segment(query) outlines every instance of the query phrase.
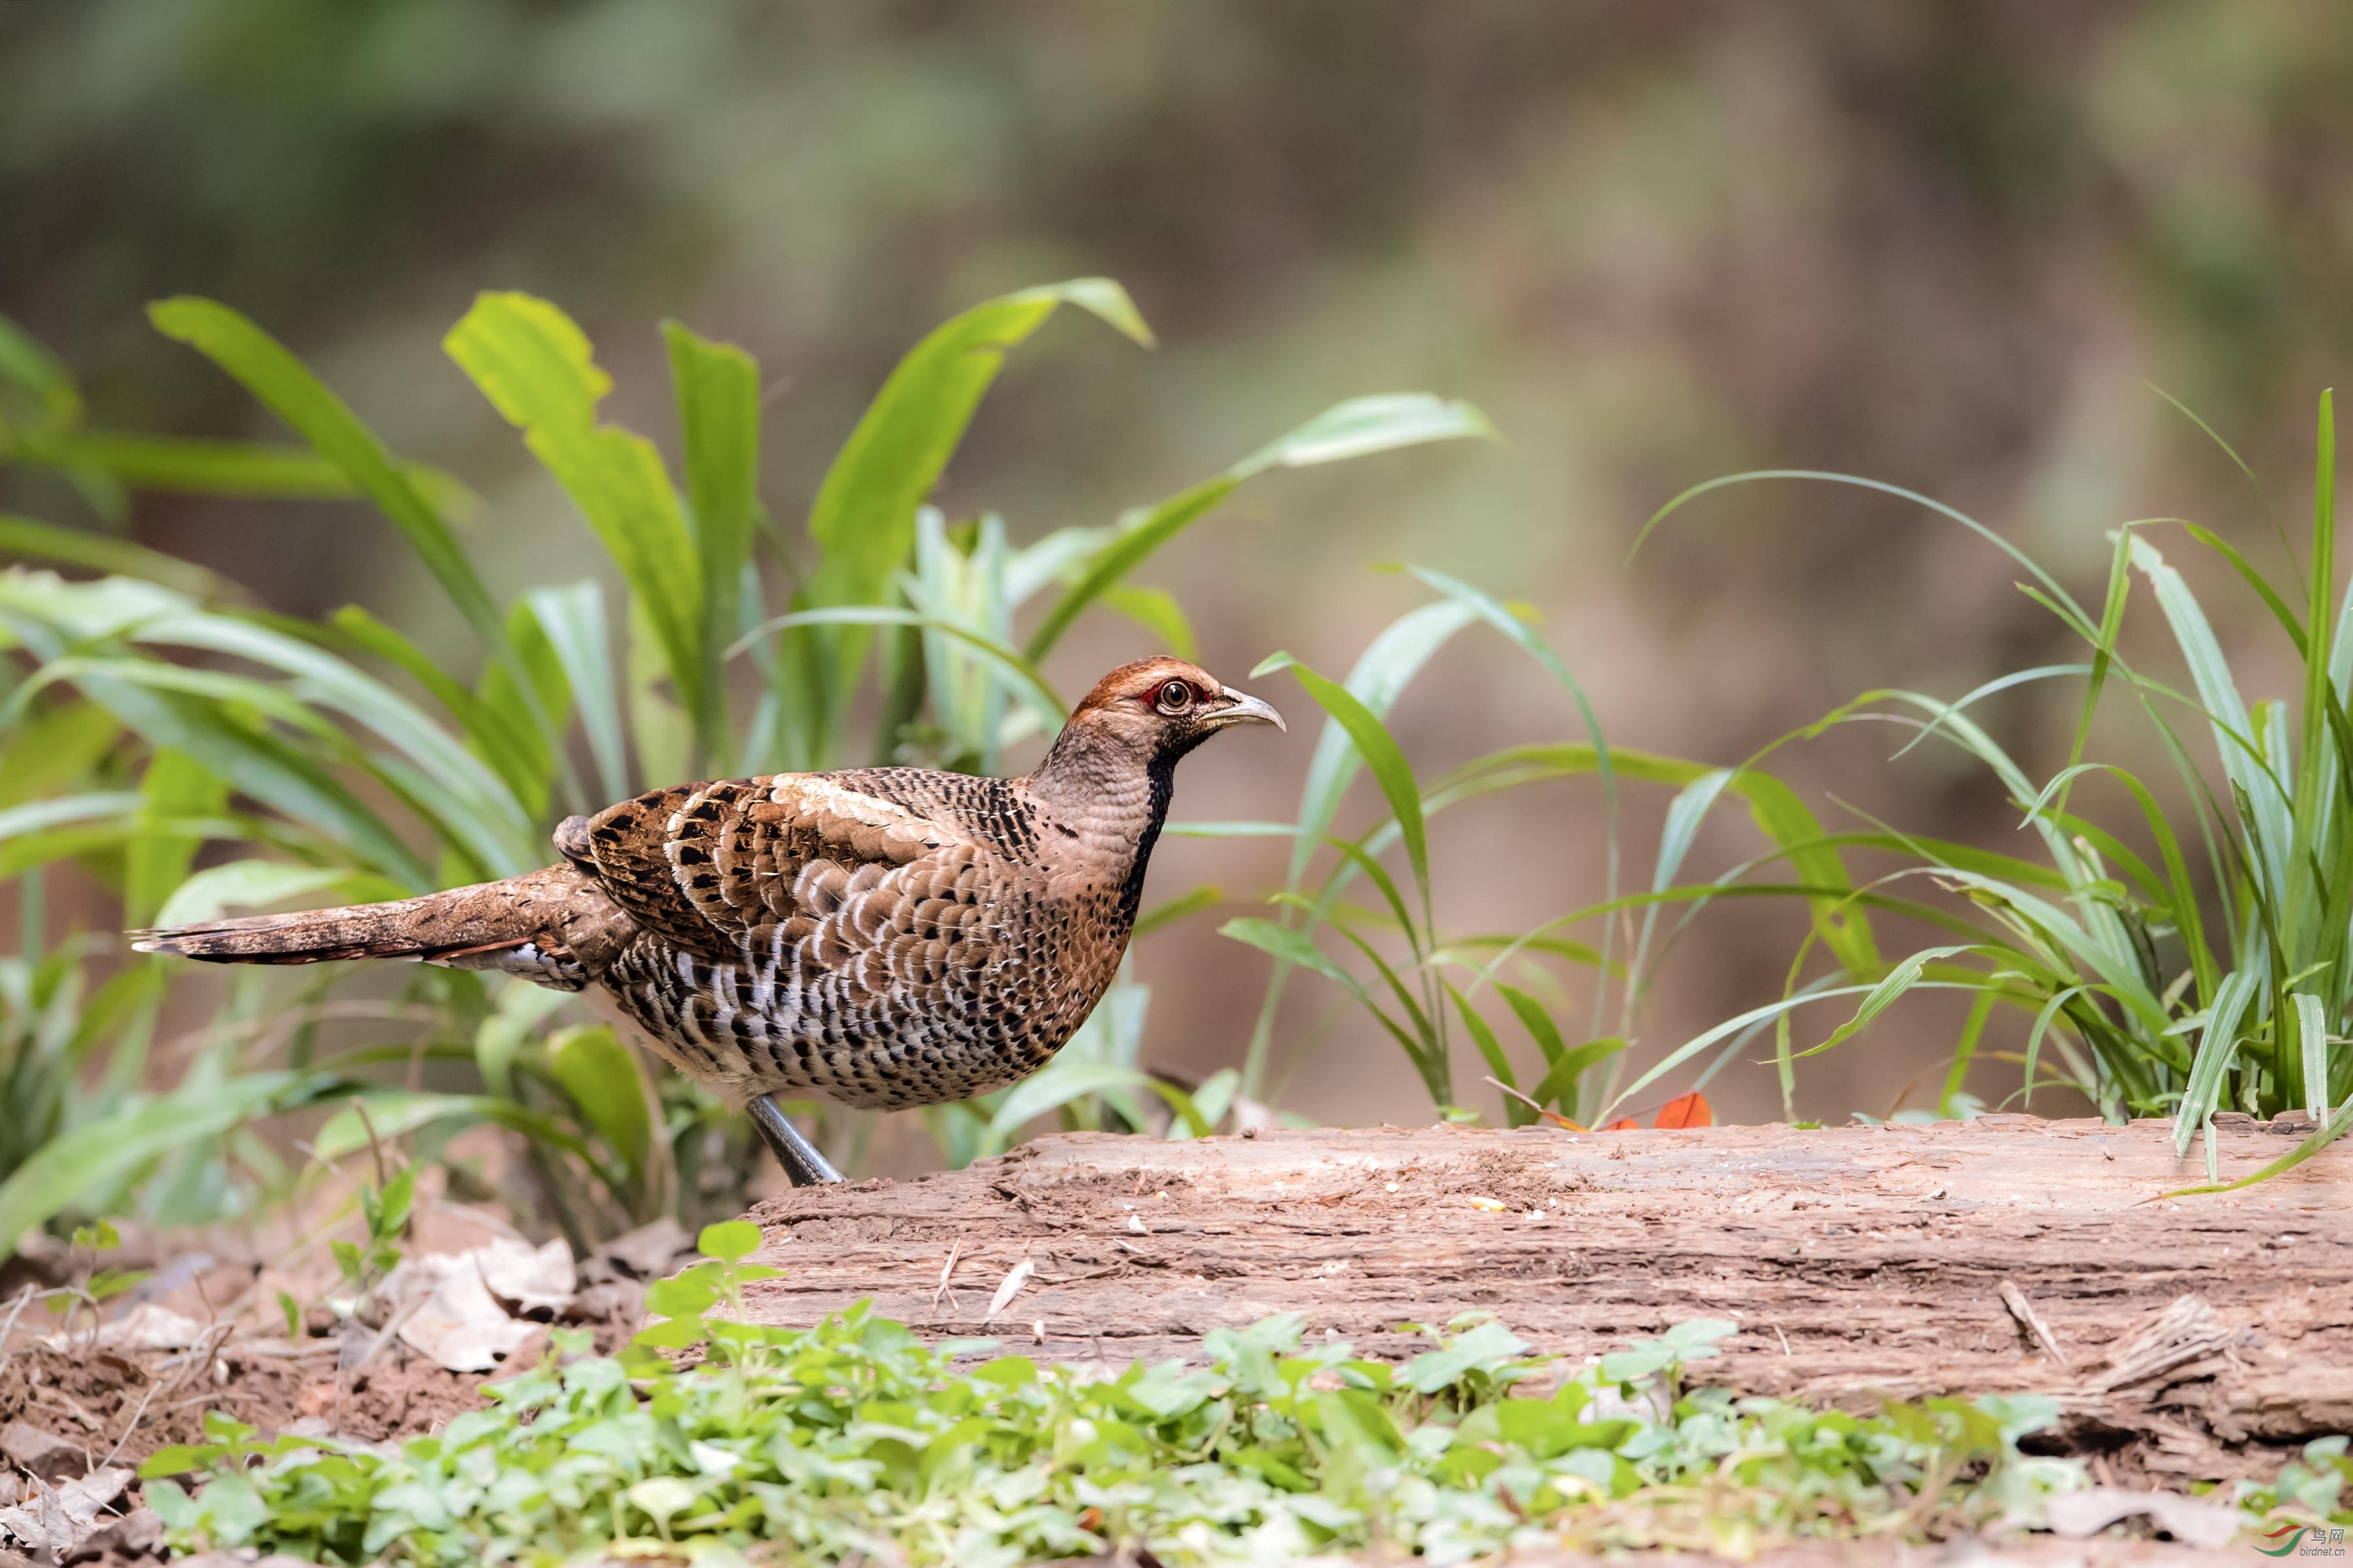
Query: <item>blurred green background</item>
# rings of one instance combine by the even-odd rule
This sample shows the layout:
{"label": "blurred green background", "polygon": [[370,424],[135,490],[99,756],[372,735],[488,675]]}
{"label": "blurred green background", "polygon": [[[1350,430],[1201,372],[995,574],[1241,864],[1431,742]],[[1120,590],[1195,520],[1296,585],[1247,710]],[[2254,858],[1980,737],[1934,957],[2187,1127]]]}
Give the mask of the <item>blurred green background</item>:
{"label": "blurred green background", "polygon": [[[825,5],[750,0],[0,0],[0,307],[77,368],[102,424],[183,434],[277,436],[246,395],[145,324],[146,300],[192,291],[237,306],[300,352],[404,453],[455,469],[487,500],[470,541],[498,590],[576,574],[584,525],[438,346],[480,289],[529,289],[578,318],[619,384],[608,416],[658,433],[672,428],[656,321],[666,314],[754,351],[768,375],[765,498],[788,524],[898,353],[945,315],[1008,288],[1093,272],[1123,279],[1162,339],[1149,355],[1093,327],[1060,321],[1008,367],[940,497],[987,497],[1022,540],[1166,494],[1345,395],[1419,387],[1476,402],[1509,437],[1509,449],[1448,446],[1280,479],[1185,538],[1145,574],[1193,612],[1208,665],[1230,681],[1278,647],[1335,670],[1418,593],[1369,563],[1421,561],[1535,605],[1620,743],[1726,763],[1873,685],[1959,695],[1997,674],[2074,655],[1991,549],[1892,501],[1841,489],[1758,485],[1710,500],[1627,563],[1641,522],[1685,485],[1745,467],[1831,468],[1915,487],[1979,516],[2095,596],[2114,522],[2151,513],[2199,518],[2268,563],[2306,499],[2311,407],[2353,334],[2353,13],[2322,0],[2141,5],[1154,4]],[[415,631],[459,628],[392,529],[361,506],[143,498],[128,527],[304,615],[355,601]],[[1599,897],[1601,839],[1591,790],[1564,784],[1440,824],[1443,922],[1511,930]],[[1946,837],[2009,847],[2016,817],[1982,773],[1847,730],[1778,765],[1828,819],[1843,802]],[[1395,728],[1425,774],[1493,746],[1576,732],[1560,690],[1494,639],[1462,638],[1399,705]],[[1145,949],[1152,1061],[1200,1073],[1238,1059],[1265,961],[1195,921]],[[1758,902],[1712,910],[1670,966],[1641,1044],[1652,1053],[1778,992],[1804,914]],[[1808,1113],[1885,1112],[1952,1039],[1953,1017],[1917,1000],[1799,1090]],[[1319,1120],[1426,1116],[1409,1067],[1361,1017],[1345,1016],[1283,1098]],[[1178,816],[1287,817],[1310,750],[1297,728],[1214,746],[1185,770]],[[1240,895],[1281,879],[1267,844],[1168,841],[1155,862],[1162,897],[1210,879]],[[1984,719],[2038,776],[2062,763],[2077,692],[2049,687],[1995,699]],[[2221,629],[2251,696],[2293,693],[2294,658],[2239,595]],[[1067,691],[1145,647],[1142,632],[1103,619],[1057,652],[1049,674]],[[1739,1069],[1711,1088],[1724,1115],[1773,1115],[1770,1073]],[[2151,384],[2198,409],[2270,484],[2267,504]],[[64,519],[78,503],[16,474],[0,504]],[[1728,813],[1701,840],[1720,864],[1754,847]],[[1297,985],[1286,1027],[1305,1036],[1334,997]],[[1626,842],[1653,843],[1662,799],[1633,805]]]}

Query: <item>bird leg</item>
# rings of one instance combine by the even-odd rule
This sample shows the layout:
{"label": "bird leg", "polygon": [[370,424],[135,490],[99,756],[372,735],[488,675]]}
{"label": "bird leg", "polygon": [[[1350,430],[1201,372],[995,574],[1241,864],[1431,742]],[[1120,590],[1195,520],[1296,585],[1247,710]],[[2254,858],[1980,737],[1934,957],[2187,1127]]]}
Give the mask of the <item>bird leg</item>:
{"label": "bird leg", "polygon": [[750,1100],[747,1109],[754,1125],[774,1152],[791,1184],[795,1187],[839,1183],[846,1179],[787,1118],[772,1096],[764,1094]]}

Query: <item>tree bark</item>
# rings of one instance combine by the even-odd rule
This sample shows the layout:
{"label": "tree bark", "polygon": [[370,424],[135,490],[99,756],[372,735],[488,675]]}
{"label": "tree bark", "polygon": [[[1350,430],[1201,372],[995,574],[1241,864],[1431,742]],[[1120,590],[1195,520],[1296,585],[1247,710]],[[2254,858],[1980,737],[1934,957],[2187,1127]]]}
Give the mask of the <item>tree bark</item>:
{"label": "tree bark", "polygon": [[[2220,1479],[2275,1464],[2283,1446],[2353,1426],[2353,1149],[2339,1145],[2283,1176],[2235,1194],[2151,1201],[2203,1176],[2203,1159],[2175,1160],[2168,1125],[1991,1116],[1972,1122],[1803,1131],[1777,1126],[1578,1134],[1555,1130],[1313,1130],[1179,1142],[1090,1133],[1049,1137],[958,1173],[795,1191],[759,1205],[765,1261],[787,1272],[750,1290],[752,1317],[801,1326],[861,1298],[927,1335],[995,1335],[1014,1350],[1066,1360],[1198,1357],[1203,1332],[1287,1310],[1376,1354],[1411,1354],[1417,1340],[1398,1325],[1489,1311],[1543,1350],[1582,1359],[1695,1317],[1731,1319],[1739,1328],[1692,1376],[1750,1392],[1862,1406],[1884,1397],[2036,1391],[2062,1400],[2068,1440],[2116,1474]],[[2287,1152],[2307,1126],[2217,1117],[2223,1173],[2242,1174]],[[1029,1268],[993,1316],[992,1300],[1025,1262]]]}

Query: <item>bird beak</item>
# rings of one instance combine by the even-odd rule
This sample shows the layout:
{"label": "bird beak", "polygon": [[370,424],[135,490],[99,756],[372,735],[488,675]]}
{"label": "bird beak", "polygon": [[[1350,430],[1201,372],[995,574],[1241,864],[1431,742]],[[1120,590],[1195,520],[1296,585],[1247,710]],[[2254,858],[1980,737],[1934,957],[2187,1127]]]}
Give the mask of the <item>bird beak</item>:
{"label": "bird beak", "polygon": [[1221,694],[1229,705],[1210,714],[1212,725],[1219,728],[1240,723],[1265,723],[1287,733],[1287,727],[1279,712],[1265,701],[1228,687],[1221,687]]}

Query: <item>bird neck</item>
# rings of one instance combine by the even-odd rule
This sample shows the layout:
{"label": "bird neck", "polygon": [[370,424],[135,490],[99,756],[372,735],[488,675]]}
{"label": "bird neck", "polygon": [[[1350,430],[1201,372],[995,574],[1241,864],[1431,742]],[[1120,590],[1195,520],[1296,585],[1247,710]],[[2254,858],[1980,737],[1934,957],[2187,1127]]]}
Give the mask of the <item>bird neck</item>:
{"label": "bird neck", "polygon": [[1028,784],[1029,796],[1078,840],[1072,847],[1096,861],[1103,877],[1118,886],[1123,916],[1132,921],[1137,907],[1148,859],[1166,818],[1172,795],[1176,754],[1142,754],[1118,738],[1093,731],[1081,719],[1066,728]]}

